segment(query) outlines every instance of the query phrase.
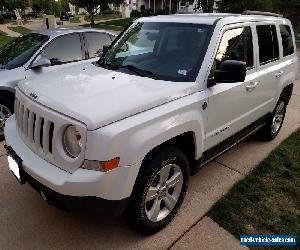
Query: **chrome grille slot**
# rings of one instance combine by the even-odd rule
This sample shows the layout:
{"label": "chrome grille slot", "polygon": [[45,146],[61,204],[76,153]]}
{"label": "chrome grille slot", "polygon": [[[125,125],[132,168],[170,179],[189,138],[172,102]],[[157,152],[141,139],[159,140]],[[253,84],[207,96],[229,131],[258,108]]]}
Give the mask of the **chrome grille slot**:
{"label": "chrome grille slot", "polygon": [[52,122],[50,122],[49,133],[49,151],[52,155],[52,147],[53,137],[54,127],[54,123]]}
{"label": "chrome grille slot", "polygon": [[32,129],[33,133],[32,137],[32,141],[35,142],[35,134],[36,120],[36,115],[34,112],[33,117],[33,125]]}
{"label": "chrome grille slot", "polygon": [[43,142],[44,130],[43,132],[44,128],[44,118],[41,118],[40,131],[40,145],[43,149]]}

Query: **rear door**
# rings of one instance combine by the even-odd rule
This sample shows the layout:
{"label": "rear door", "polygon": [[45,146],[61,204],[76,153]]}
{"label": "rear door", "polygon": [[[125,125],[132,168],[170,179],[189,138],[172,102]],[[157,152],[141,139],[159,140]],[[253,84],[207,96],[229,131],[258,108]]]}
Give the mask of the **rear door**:
{"label": "rear door", "polygon": [[256,24],[256,31],[258,52],[257,59],[258,80],[259,84],[258,88],[260,95],[258,101],[258,107],[256,113],[261,116],[268,113],[272,112],[276,104],[277,98],[276,99],[277,93],[280,88],[279,86],[280,80],[284,72],[284,68],[282,63],[278,36],[279,32],[278,27],[275,22],[262,22]]}
{"label": "rear door", "polygon": [[246,23],[227,26],[222,34],[217,51],[215,55],[215,59],[214,66],[211,72],[211,77],[213,77],[215,69],[219,69],[221,62],[228,60],[236,60],[246,62],[247,68],[246,78],[244,82],[230,83],[218,83],[208,89],[209,99],[207,109],[207,120],[205,125],[206,137],[205,150],[211,148],[242,129],[253,122],[256,118],[253,112],[257,106],[257,100],[260,94],[257,90],[256,56],[254,31],[255,26],[251,23]]}

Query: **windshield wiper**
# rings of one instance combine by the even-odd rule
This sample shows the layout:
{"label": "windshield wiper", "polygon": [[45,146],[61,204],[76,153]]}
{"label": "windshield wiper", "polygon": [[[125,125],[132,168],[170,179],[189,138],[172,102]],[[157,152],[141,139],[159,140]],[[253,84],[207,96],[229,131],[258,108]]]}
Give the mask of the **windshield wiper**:
{"label": "windshield wiper", "polygon": [[[136,67],[137,66],[131,65],[115,65],[113,66],[117,68],[117,69],[122,68],[124,68],[137,74],[143,77],[155,78],[154,77],[154,73],[148,70],[141,69]],[[110,66],[112,66],[111,64]]]}
{"label": "windshield wiper", "polygon": [[139,76],[153,78],[155,77],[154,73],[148,70],[141,69],[136,67],[137,66],[132,65],[128,65],[112,64],[107,63],[105,60],[99,60],[94,64],[103,67],[107,69],[117,69],[124,68],[139,75]]}

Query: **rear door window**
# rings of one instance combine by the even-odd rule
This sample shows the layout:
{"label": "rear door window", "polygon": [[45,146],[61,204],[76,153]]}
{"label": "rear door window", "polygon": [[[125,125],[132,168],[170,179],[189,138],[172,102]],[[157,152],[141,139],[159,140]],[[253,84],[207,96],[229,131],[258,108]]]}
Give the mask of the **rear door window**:
{"label": "rear door window", "polygon": [[256,29],[257,31],[259,47],[259,60],[261,65],[265,64],[274,60],[279,59],[279,52],[278,39],[275,25],[257,25]]}
{"label": "rear door window", "polygon": [[294,53],[294,47],[292,35],[290,26],[286,25],[280,25],[280,32],[282,40],[283,54],[284,57],[290,55]]}
{"label": "rear door window", "polygon": [[89,55],[89,58],[99,57],[103,51],[103,46],[107,46],[111,44],[112,41],[110,36],[108,34],[104,33],[88,32],[90,33],[85,33],[85,35],[87,43],[87,47]]}

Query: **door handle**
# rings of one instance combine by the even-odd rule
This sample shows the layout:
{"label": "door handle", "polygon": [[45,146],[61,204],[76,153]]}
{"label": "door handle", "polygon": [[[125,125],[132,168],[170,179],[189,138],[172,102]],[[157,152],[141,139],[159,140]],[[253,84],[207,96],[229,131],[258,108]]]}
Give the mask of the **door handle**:
{"label": "door handle", "polygon": [[275,78],[279,79],[282,75],[283,73],[283,71],[278,71],[280,72],[275,73]]}
{"label": "door handle", "polygon": [[260,83],[257,81],[255,82],[250,82],[250,84],[246,86],[246,90],[249,92],[253,91],[258,85]]}

